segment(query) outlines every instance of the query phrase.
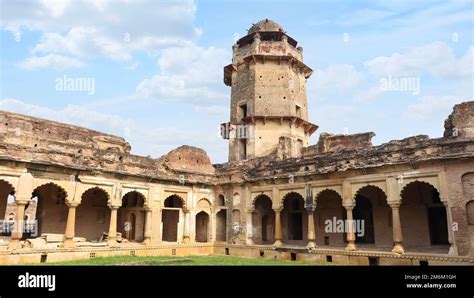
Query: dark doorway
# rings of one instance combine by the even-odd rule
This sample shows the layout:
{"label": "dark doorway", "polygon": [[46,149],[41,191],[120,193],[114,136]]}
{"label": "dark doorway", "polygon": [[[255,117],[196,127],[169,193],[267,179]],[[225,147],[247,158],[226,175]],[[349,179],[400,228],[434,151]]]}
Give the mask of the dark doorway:
{"label": "dark doorway", "polygon": [[428,209],[428,214],[429,226],[431,241],[431,245],[445,244],[449,244],[448,238],[447,223],[447,218],[446,211],[444,207],[432,207]]}
{"label": "dark doorway", "polygon": [[292,239],[290,240],[303,240],[303,232],[302,228],[303,224],[302,213],[292,213],[291,217],[291,221]]}
{"label": "dark doorway", "polygon": [[162,237],[163,241],[173,242],[177,242],[178,230],[179,214],[179,210],[169,210],[163,209],[162,211],[163,233]]}
{"label": "dark doorway", "polygon": [[227,241],[226,233],[227,233],[226,225],[227,219],[227,210],[225,209],[221,209],[216,215],[216,240],[219,241]]}
{"label": "dark doorway", "polygon": [[207,213],[203,211],[202,211],[196,215],[196,224],[195,222],[196,228],[196,242],[208,242],[208,229],[209,217]]}
{"label": "dark doorway", "polygon": [[263,194],[258,196],[255,200],[255,210],[252,216],[252,220],[254,225],[257,231],[253,238],[256,243],[261,244],[269,243],[274,241],[274,233],[273,229],[274,225],[274,212],[272,208],[272,202],[270,198]]}
{"label": "dark doorway", "polygon": [[267,231],[268,219],[268,215],[266,215],[262,217],[262,226],[261,224],[262,230],[262,241],[268,241]]}
{"label": "dark doorway", "polygon": [[[358,195],[356,198],[356,205],[353,211],[353,218],[358,221],[362,220],[364,224],[364,232],[362,236],[356,230],[356,243],[368,243],[373,244],[375,243],[374,238],[374,229],[373,218],[372,205],[369,199],[365,197]],[[353,225],[357,227],[357,224]]]}
{"label": "dark doorway", "polygon": [[284,202],[284,210],[286,214],[287,222],[287,226],[288,240],[303,240],[303,222],[304,200],[300,194],[291,192],[293,193],[288,194]]}

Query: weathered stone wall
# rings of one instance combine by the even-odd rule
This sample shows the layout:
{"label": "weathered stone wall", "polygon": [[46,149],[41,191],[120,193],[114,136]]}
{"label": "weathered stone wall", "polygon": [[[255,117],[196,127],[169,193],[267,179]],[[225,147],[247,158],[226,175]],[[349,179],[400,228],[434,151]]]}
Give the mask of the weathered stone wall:
{"label": "weathered stone wall", "polygon": [[[266,61],[263,63],[259,60],[255,66],[255,115],[264,116],[293,116],[308,120],[306,90],[306,81],[303,74],[288,65],[281,64],[277,61],[273,60]],[[296,107],[299,107],[298,113]]]}
{"label": "weathered stone wall", "polygon": [[445,128],[444,137],[447,138],[458,138],[465,139],[474,138],[474,101],[465,102],[458,104],[453,107],[453,111],[444,124]]}
{"label": "weathered stone wall", "polygon": [[92,149],[109,150],[124,153],[129,153],[131,148],[129,144],[122,138],[75,126],[13,113],[0,111],[0,142],[5,143],[20,145],[24,147],[52,150],[61,150],[66,153],[87,155],[92,153]]}
{"label": "weathered stone wall", "polygon": [[363,133],[348,135],[334,135],[326,133],[321,133],[317,144],[303,149],[303,155],[310,156],[314,154],[323,153],[334,152],[343,150],[360,149],[372,149],[372,144],[371,140],[376,134],[372,132],[367,133]]}
{"label": "weathered stone wall", "polygon": [[184,171],[195,172],[213,175],[215,172],[215,170],[206,152],[202,149],[190,146],[182,146],[178,148],[171,151],[166,155],[166,159],[165,164],[171,169],[179,171]]}
{"label": "weathered stone wall", "polygon": [[461,160],[459,161],[446,162],[446,174],[448,193],[449,199],[451,203],[451,210],[453,221],[457,226],[457,231],[454,231],[455,240],[458,248],[458,253],[461,255],[473,254],[474,250],[474,228],[467,223],[466,204],[473,199],[472,194],[474,190],[474,187],[471,180],[474,175],[474,163]]}

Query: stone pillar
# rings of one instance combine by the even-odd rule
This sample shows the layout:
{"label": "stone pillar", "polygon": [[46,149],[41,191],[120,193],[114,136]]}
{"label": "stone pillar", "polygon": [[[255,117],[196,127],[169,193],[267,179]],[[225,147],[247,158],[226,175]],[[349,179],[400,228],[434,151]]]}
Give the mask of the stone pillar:
{"label": "stone pillar", "polygon": [[76,208],[79,204],[76,202],[67,202],[68,210],[68,214],[66,227],[65,234],[65,239],[63,244],[65,248],[71,248],[75,247],[75,243],[74,243],[73,239],[75,235],[75,226],[76,212]]}
{"label": "stone pillar", "polygon": [[347,245],[345,249],[345,250],[349,251],[353,251],[356,250],[355,239],[355,231],[353,217],[352,211],[354,207],[354,205],[344,205],[344,209],[345,208],[347,213],[347,217],[346,219],[348,223],[347,239],[348,244]]}
{"label": "stone pillar", "polygon": [[119,207],[120,206],[115,206],[111,205],[110,207],[109,205],[110,211],[110,221],[108,237],[108,242],[109,246],[116,246],[117,244],[117,211]]}
{"label": "stone pillar", "polygon": [[447,222],[448,240],[450,246],[448,254],[451,255],[458,255],[457,246],[455,245],[454,238],[453,226],[451,210],[449,203],[444,201],[445,202],[442,202],[445,207],[446,211]]}
{"label": "stone pillar", "polygon": [[390,205],[392,212],[392,217],[393,239],[393,247],[392,252],[399,254],[403,254],[404,253],[404,249],[402,245],[403,241],[402,231],[399,211],[400,203],[394,203],[392,202],[388,205]]}
{"label": "stone pillar", "polygon": [[252,238],[253,236],[253,226],[252,217],[253,211],[252,209],[248,209],[246,212],[246,245],[254,245],[254,242]]}
{"label": "stone pillar", "polygon": [[254,37],[254,41],[252,45],[253,48],[256,54],[257,53],[258,55],[259,51],[259,46],[261,42],[261,37],[259,33],[257,33],[259,32],[255,33]]}
{"label": "stone pillar", "polygon": [[281,213],[282,209],[278,208],[279,209],[274,209],[275,215],[275,237],[274,235],[275,240],[274,244],[272,245],[277,247],[282,245],[282,239],[281,220]]}
{"label": "stone pillar", "polygon": [[184,219],[184,224],[183,239],[183,243],[189,243],[190,241],[190,210],[186,208],[183,208],[184,214],[185,214]]}
{"label": "stone pillar", "polygon": [[155,244],[160,244],[162,241],[162,235],[161,228],[162,222],[161,224],[162,218],[162,211],[161,207],[154,207],[153,209],[152,222],[152,243]]}
{"label": "stone pillar", "polygon": [[144,244],[147,245],[151,244],[152,232],[152,209],[150,208],[146,208],[145,211],[145,223],[144,240]]}
{"label": "stone pillar", "polygon": [[314,213],[315,207],[313,206],[309,206],[308,208],[307,206],[308,220],[308,226],[307,235],[308,241],[307,248],[311,250],[312,249],[316,248],[316,242],[315,244],[316,239],[314,223]]}
{"label": "stone pillar", "polygon": [[[17,190],[15,194],[15,201],[17,205],[17,209],[15,229],[12,234],[12,240],[9,244],[9,249],[14,249],[21,248],[20,241],[23,235],[24,223],[24,217],[26,205],[30,202],[33,189],[34,179],[31,173],[23,173],[19,178]],[[38,231],[40,227],[36,226],[36,231]]]}
{"label": "stone pillar", "polygon": [[[28,202],[23,200],[19,201],[17,200],[16,202],[17,206],[16,221],[14,226],[14,230],[12,231],[11,238],[12,239],[8,247],[11,250],[17,249],[22,247],[21,246],[20,241],[23,235],[24,225],[24,219],[25,209]],[[38,227],[35,228],[38,229]]]}

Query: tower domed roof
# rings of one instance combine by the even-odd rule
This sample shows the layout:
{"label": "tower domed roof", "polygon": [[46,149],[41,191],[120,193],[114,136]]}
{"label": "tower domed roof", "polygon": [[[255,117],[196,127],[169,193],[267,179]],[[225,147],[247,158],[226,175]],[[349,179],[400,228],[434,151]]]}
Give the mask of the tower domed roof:
{"label": "tower domed roof", "polygon": [[248,34],[251,34],[260,31],[273,31],[277,32],[279,31],[284,32],[283,27],[269,19],[264,19],[266,20],[262,20],[255,24],[248,30]]}

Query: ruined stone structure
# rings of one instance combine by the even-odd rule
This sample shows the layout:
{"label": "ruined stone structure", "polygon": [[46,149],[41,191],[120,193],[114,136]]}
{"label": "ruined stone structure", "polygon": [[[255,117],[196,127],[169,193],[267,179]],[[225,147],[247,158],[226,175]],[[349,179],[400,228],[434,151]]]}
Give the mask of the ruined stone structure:
{"label": "ruined stone structure", "polygon": [[318,127],[308,122],[305,81],[313,71],[303,63],[302,48],[277,24],[268,19],[256,24],[233,46],[233,63],[224,68],[224,82],[232,88],[230,123],[222,124],[223,136],[229,139],[229,163],[212,165],[205,151],[189,146],[182,146],[157,159],[133,155],[129,144],[122,138],[79,127],[7,112],[0,112],[0,214],[8,219],[12,209],[6,210],[8,198],[13,197],[16,204],[14,214],[20,227],[30,204],[37,204],[35,214],[39,236],[33,239],[18,228],[0,249],[0,263],[36,262],[130,254],[141,255],[229,254],[256,257],[296,259],[349,264],[409,264],[472,263],[474,254],[474,101],[457,104],[446,121],[444,137],[435,139],[420,135],[373,146],[371,140],[375,134],[371,132],[349,135],[321,134],[317,145],[309,145],[309,137]]}
{"label": "ruined stone structure", "polygon": [[229,144],[229,162],[264,156],[270,154],[276,150],[280,142],[286,142],[289,146],[289,156],[294,157],[300,156],[302,148],[309,145],[309,137],[317,129],[316,125],[308,122],[308,115],[306,91],[306,79],[310,77],[313,70],[303,63],[303,47],[297,47],[297,41],[286,34],[281,26],[269,20],[264,20],[250,27],[247,35],[236,42],[233,48],[233,56],[232,63],[224,68],[224,81],[226,85],[231,86],[231,125],[236,128]]}

